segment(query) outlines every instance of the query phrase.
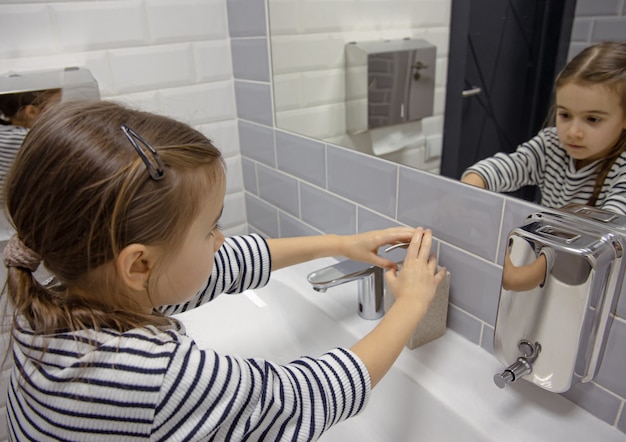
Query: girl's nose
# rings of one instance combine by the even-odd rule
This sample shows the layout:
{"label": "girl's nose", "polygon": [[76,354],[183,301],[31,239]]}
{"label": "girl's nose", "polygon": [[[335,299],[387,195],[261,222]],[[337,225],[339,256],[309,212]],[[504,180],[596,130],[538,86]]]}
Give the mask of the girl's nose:
{"label": "girl's nose", "polygon": [[568,131],[568,135],[578,138],[582,138],[583,134],[582,128],[579,122],[574,120],[569,126]]}

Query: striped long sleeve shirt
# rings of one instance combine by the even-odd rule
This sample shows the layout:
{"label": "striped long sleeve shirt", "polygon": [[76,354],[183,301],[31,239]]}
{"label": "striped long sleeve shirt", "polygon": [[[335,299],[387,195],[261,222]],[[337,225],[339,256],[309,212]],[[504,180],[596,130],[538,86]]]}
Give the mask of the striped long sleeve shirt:
{"label": "striped long sleeve shirt", "polygon": [[[515,152],[508,154],[500,153],[479,162],[467,169],[464,173],[474,172],[481,176],[489,189],[498,192],[511,192],[527,185],[537,185],[541,192],[541,205],[552,208],[560,208],[570,203],[587,204],[592,194],[600,160],[595,161],[577,170],[574,159],[570,157],[559,141],[556,128],[552,127],[541,130],[535,137],[519,146]],[[621,214],[626,214],[626,153],[623,153],[612,166],[603,184],[595,206]]]}
{"label": "striped long sleeve shirt", "polygon": [[9,125],[0,125],[0,199],[2,199],[4,184],[8,173],[13,163],[21,145],[28,131],[28,129],[19,126]]}
{"label": "striped long sleeve shirt", "polygon": [[[283,366],[261,359],[248,359],[199,349],[182,328],[164,329],[149,327],[119,333],[108,330],[99,331],[63,332],[45,336],[35,335],[22,320],[14,332],[13,352],[15,363],[9,388],[7,408],[11,440],[129,441],[134,440],[168,441],[201,440],[225,441],[246,440],[250,441],[315,440],[331,426],[360,412],[368,401],[371,389],[369,375],[363,363],[349,350],[336,348],[318,358],[303,357]],[[180,312],[210,300],[222,292],[234,293],[265,285],[269,279],[271,260],[266,242],[258,234],[229,238],[215,256],[214,270],[205,288],[189,303],[162,309],[167,313]]]}

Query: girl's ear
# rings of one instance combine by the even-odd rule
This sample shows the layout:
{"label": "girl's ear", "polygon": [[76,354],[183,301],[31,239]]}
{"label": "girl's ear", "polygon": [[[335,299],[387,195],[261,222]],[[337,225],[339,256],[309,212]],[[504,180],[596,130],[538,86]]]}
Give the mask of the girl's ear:
{"label": "girl's ear", "polygon": [[137,291],[141,291],[145,290],[149,275],[154,263],[154,259],[149,252],[148,248],[141,244],[130,244],[121,251],[117,259],[116,264],[118,273],[124,283],[129,287]]}
{"label": "girl's ear", "polygon": [[39,106],[34,105],[26,105],[23,109],[23,119],[29,129],[32,125],[41,112],[41,110]]}

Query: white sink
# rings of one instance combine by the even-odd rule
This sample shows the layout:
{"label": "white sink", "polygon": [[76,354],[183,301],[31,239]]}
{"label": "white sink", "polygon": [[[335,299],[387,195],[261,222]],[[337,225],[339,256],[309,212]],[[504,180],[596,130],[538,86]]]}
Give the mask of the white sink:
{"label": "white sink", "polygon": [[[388,374],[374,389],[368,406],[360,415],[335,426],[319,440],[327,442],[357,440],[362,442],[443,441],[551,441],[558,440],[579,441],[597,440],[608,441],[624,441],[626,436],[558,395],[545,391],[525,381],[516,383],[503,390],[498,389],[492,381],[493,375],[502,368],[494,356],[449,330],[444,336],[415,350],[405,349]],[[276,271],[267,287],[236,295],[223,295],[213,302],[178,316],[200,348],[211,348],[223,354],[237,354],[244,357],[262,357],[278,363],[286,363],[303,355],[317,356],[337,346],[349,347],[373,328],[377,322],[361,319],[356,312],[356,283],[350,283],[330,289],[324,295],[313,291],[305,280],[308,273],[336,262],[332,259],[322,259]]]}

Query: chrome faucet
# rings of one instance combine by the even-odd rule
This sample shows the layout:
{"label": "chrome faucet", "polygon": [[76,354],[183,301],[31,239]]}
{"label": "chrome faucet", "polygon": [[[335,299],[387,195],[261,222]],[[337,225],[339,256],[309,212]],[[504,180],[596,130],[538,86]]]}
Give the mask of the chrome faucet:
{"label": "chrome faucet", "polygon": [[329,288],[353,281],[358,281],[358,313],[360,317],[370,320],[375,320],[381,318],[384,314],[384,292],[383,269],[379,267],[369,264],[350,260],[345,260],[338,263],[310,273],[307,278],[314,290],[323,293]]}
{"label": "chrome faucet", "polygon": [[515,381],[532,372],[532,364],[536,359],[541,349],[540,343],[532,343],[526,340],[522,340],[518,343],[518,347],[522,355],[515,362],[508,367],[501,373],[494,375],[494,381],[497,386],[502,389],[509,383],[515,382]]}

